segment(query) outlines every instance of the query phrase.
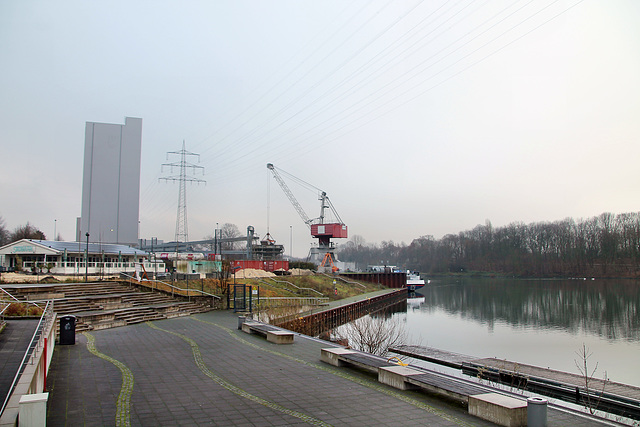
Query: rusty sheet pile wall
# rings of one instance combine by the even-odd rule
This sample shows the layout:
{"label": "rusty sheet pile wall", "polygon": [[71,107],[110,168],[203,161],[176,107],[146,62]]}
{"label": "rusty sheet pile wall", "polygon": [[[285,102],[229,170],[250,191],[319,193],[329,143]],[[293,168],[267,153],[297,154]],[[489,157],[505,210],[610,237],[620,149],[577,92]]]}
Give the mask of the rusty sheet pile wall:
{"label": "rusty sheet pile wall", "polygon": [[375,297],[366,299],[332,309],[275,323],[278,326],[293,331],[311,336],[317,336],[322,333],[344,324],[348,323],[367,314],[375,312],[398,303],[402,303],[406,304],[407,292],[404,288],[393,292]]}
{"label": "rusty sheet pile wall", "polygon": [[356,273],[346,272],[344,273],[340,273],[340,276],[351,280],[368,282],[378,284],[390,288],[402,288],[406,287],[407,276],[405,272],[374,272]]}

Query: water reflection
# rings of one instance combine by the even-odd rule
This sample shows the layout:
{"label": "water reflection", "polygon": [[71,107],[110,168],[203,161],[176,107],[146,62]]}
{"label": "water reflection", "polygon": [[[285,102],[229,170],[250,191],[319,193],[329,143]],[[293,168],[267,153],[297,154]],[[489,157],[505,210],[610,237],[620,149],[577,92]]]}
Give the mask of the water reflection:
{"label": "water reflection", "polygon": [[406,301],[408,310],[419,310],[423,304],[425,304],[426,300],[425,296],[415,292],[410,292]]}
{"label": "water reflection", "polygon": [[[551,330],[562,330],[572,333],[581,332],[598,335],[610,340],[640,341],[640,287],[637,282],[626,280],[533,280],[501,279],[458,279],[456,280],[432,280],[431,284],[421,289],[419,293],[425,296],[425,302],[419,305],[420,310],[430,312],[441,310],[454,315],[486,325],[492,330],[498,322],[516,327]],[[409,307],[413,310],[416,306],[409,302]]]}

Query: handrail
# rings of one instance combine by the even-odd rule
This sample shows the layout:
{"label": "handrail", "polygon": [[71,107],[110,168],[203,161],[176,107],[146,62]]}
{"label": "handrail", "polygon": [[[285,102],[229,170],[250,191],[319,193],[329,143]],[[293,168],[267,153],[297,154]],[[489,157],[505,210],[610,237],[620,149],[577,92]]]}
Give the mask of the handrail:
{"label": "handrail", "polygon": [[330,299],[327,297],[321,297],[323,298],[317,297],[262,297],[261,296],[260,301],[266,300],[264,301],[279,300],[294,300],[299,301],[308,300],[306,301],[313,300],[318,301],[320,304],[328,302]]}
{"label": "handrail", "polygon": [[219,300],[222,298],[217,295],[202,291],[196,288],[181,288],[171,284],[162,281],[145,279],[143,280],[139,280],[136,278],[125,273],[121,273],[121,277],[122,276],[128,277],[130,280],[134,280],[137,284],[145,286],[144,283],[146,282],[155,283],[159,283],[169,287],[173,289],[188,293],[195,292],[199,293],[204,296],[216,298]]}
{"label": "handrail", "polygon": [[23,301],[20,300],[14,296],[9,292],[3,288],[1,286],[0,289],[1,290],[16,302],[21,303],[27,303],[32,304],[42,309],[42,307],[36,303],[32,301],[27,300]]}
{"label": "handrail", "polygon": [[0,287],[0,290],[9,296],[9,297],[18,302],[22,302],[14,296],[3,288],[4,287]]}
{"label": "handrail", "polygon": [[311,297],[261,297],[256,307],[257,308],[266,309],[285,306],[289,307],[294,306],[314,306],[316,307],[324,305],[328,305],[329,298]]}
{"label": "handrail", "polygon": [[[275,289],[281,290],[281,288],[277,288],[275,285],[268,282],[262,278],[255,278],[253,279],[260,283],[261,283],[264,285],[271,287]],[[294,290],[286,289],[287,288],[283,289],[286,290],[288,292],[292,292],[299,293]]]}
{"label": "handrail", "polygon": [[325,295],[320,292],[314,289],[305,287],[299,287],[296,285],[290,282],[282,280],[277,280],[273,278],[269,277],[265,278],[268,279],[269,279],[279,283],[286,283],[299,290],[307,290],[312,291],[320,295]]}
{"label": "handrail", "polygon": [[9,389],[6,397],[0,410],[0,415],[2,415],[11,396],[25,368],[27,358],[31,356],[34,348],[40,346],[40,342],[43,337],[42,335],[42,331],[47,324],[52,320],[53,310],[53,301],[48,301],[40,319],[19,366],[20,366]]}
{"label": "handrail", "polygon": [[355,284],[361,287],[366,289],[366,286],[358,282],[352,281],[347,280],[340,276],[329,276],[328,274],[324,273],[318,273],[320,274],[330,278],[337,279],[349,284]]}

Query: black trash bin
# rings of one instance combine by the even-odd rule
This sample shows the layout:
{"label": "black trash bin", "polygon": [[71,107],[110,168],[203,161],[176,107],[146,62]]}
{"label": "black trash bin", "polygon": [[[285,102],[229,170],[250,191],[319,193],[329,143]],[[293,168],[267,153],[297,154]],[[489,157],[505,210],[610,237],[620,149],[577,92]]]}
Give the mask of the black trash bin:
{"label": "black trash bin", "polygon": [[60,318],[60,345],[75,345],[75,333],[76,317],[72,315],[67,315]]}

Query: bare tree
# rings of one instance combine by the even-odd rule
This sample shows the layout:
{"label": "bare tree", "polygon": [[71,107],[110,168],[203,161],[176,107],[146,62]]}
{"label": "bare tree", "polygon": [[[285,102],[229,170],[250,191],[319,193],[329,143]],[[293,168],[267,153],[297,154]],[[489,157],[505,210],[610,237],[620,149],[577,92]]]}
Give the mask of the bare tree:
{"label": "bare tree", "polygon": [[368,315],[358,319],[344,326],[338,339],[347,340],[350,346],[358,350],[385,357],[388,355],[390,347],[403,345],[406,343],[407,335],[403,324],[398,317],[386,317],[382,315]]}
{"label": "bare tree", "polygon": [[4,218],[0,217],[0,246],[2,246],[8,243],[9,243],[10,234],[6,227],[5,223]]}
{"label": "bare tree", "polygon": [[591,414],[595,413],[600,402],[602,395],[604,392],[608,379],[605,370],[601,390],[594,392],[598,393],[597,397],[592,396],[594,389],[593,383],[594,381],[594,376],[598,367],[598,363],[596,362],[595,366],[591,371],[588,366],[588,360],[592,355],[592,354],[583,342],[582,350],[576,351],[576,355],[580,358],[576,361],[574,358],[574,362],[580,373],[580,374],[584,381],[585,391],[585,396],[581,399],[586,409],[588,409]]}
{"label": "bare tree", "polygon": [[232,269],[230,261],[226,259],[222,259],[220,266],[220,270],[218,278],[218,288],[219,292],[222,296],[223,306],[227,300],[227,296],[229,295],[230,279],[232,273]]}
{"label": "bare tree", "polygon": [[27,225],[17,227],[12,234],[10,240],[12,242],[17,241],[23,239],[46,240],[46,236],[43,232],[27,222]]}
{"label": "bare tree", "polygon": [[[223,239],[240,237],[241,235],[239,228],[234,224],[226,223],[221,226],[221,238]],[[228,250],[232,250],[236,248],[238,242],[225,242],[220,246],[224,249]]]}

